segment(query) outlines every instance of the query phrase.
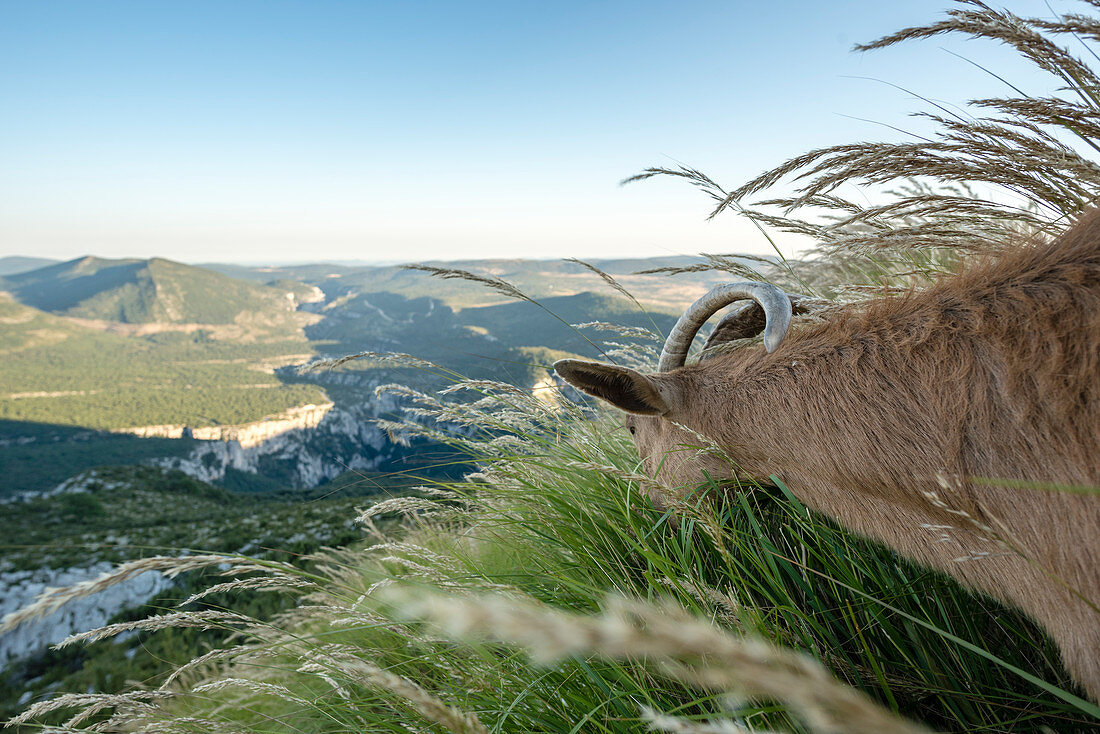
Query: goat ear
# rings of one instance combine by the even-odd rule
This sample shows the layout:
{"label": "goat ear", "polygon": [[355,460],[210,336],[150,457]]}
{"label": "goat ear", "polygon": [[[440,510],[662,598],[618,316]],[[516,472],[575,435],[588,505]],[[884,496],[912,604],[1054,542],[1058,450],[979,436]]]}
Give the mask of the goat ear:
{"label": "goat ear", "polygon": [[653,379],[629,368],[577,360],[566,359],[555,362],[554,367],[556,372],[571,385],[588,394],[606,401],[627,412],[644,415],[662,415],[668,412],[669,408]]}

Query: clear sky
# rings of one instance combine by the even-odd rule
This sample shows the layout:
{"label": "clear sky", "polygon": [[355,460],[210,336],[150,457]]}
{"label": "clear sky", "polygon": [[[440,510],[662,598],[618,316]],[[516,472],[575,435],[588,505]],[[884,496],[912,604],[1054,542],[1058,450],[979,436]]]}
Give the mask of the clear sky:
{"label": "clear sky", "polygon": [[[0,255],[165,257],[185,261],[410,260],[479,257],[607,257],[765,250],[762,239],[732,215],[705,223],[710,200],[682,182],[664,180],[619,187],[619,180],[649,165],[683,163],[699,168],[729,187],[809,148],[866,138],[898,138],[900,133],[852,117],[916,129],[906,115],[923,104],[884,81],[951,104],[1008,91],[1002,84],[954,54],[988,66],[1034,94],[1054,87],[1003,48],[945,37],[866,54],[851,53],[851,45],[939,17],[948,0],[586,1],[535,2],[315,0],[0,1]],[[1024,0],[1006,5],[1021,15],[1050,15],[1046,3]],[[1055,10],[1088,10],[1079,3],[1050,0]]]}

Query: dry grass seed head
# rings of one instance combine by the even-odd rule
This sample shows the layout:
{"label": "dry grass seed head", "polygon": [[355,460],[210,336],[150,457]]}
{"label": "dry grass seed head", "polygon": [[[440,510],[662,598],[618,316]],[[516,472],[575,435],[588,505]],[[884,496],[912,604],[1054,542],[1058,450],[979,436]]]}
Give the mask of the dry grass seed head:
{"label": "dry grass seed head", "polygon": [[127,562],[94,578],[68,587],[47,589],[31,604],[7,615],[0,622],[0,633],[10,630],[29,620],[50,614],[71,601],[92,595],[149,571],[158,571],[169,579],[189,571],[224,565],[240,571],[258,571],[269,573],[274,568],[294,569],[288,565],[236,556],[211,554],[185,556],[156,556]]}

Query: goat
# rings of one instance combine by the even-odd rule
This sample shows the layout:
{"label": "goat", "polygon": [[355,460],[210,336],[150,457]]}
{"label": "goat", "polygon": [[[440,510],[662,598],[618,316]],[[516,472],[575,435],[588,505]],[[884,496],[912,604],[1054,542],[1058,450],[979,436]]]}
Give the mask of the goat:
{"label": "goat", "polygon": [[[669,334],[656,374],[578,360],[558,360],[554,368],[570,385],[623,409],[644,468],[662,487],[652,499],[665,505],[708,477],[762,481],[776,474],[804,504],[858,533],[883,542],[903,556],[945,572],[967,587],[1018,607],[1042,625],[1060,649],[1066,670],[1092,699],[1100,699],[1100,467],[1100,209],[1085,215],[1059,239],[1025,242],[996,256],[984,256],[928,287],[840,308],[826,320],[788,331],[793,310],[806,310],[805,301],[763,282],[723,285],[692,305]],[[738,300],[748,301],[719,324],[707,345],[764,332],[764,346],[744,347],[686,367],[687,350],[702,324],[720,309]],[[722,449],[730,461],[684,447],[698,447],[700,434]],[[993,535],[1011,552],[973,553],[997,549]],[[1042,482],[1046,489],[1021,488],[1021,482]],[[950,542],[936,542],[946,525]],[[966,555],[985,556],[965,563],[955,560]]]}

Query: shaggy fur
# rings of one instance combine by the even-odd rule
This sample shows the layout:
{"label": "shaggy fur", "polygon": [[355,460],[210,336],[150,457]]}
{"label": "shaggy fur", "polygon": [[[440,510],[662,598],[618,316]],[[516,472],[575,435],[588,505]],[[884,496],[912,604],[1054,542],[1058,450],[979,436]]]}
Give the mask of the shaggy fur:
{"label": "shaggy fur", "polygon": [[[856,531],[886,543],[903,555],[947,573],[969,587],[1021,608],[1044,626],[1061,649],[1067,670],[1094,700],[1100,700],[1100,434],[1100,213],[1093,211],[1057,241],[1028,243],[995,257],[984,259],[924,290],[879,299],[840,312],[828,322],[796,329],[773,354],[753,347],[664,374],[646,375],[615,367],[568,361],[558,371],[577,387],[635,413],[627,419],[648,472],[673,496],[698,483],[702,475],[763,479],[776,473],[804,503]],[[737,466],[683,447],[701,444],[694,431],[718,444]],[[1071,487],[1078,491],[1019,488],[1018,481]],[[1017,487],[996,482],[1017,479]]]}

